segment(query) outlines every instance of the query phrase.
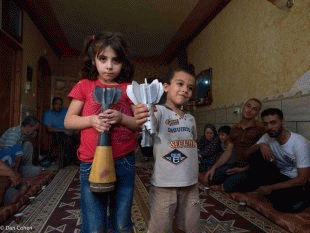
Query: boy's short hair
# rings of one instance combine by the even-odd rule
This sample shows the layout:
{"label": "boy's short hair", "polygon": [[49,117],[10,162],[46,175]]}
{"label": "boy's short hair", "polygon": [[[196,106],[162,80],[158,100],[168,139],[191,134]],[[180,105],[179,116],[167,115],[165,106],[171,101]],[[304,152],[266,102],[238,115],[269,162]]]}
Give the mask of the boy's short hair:
{"label": "boy's short hair", "polygon": [[36,125],[38,123],[39,123],[37,119],[35,117],[31,116],[28,116],[22,121],[21,126],[23,127],[28,125],[32,127]]}
{"label": "boy's short hair", "polygon": [[195,77],[195,75],[194,66],[191,64],[186,64],[188,65],[179,66],[181,67],[173,68],[169,69],[166,80],[166,83],[170,84],[170,83],[176,72],[184,72]]}
{"label": "boy's short hair", "polygon": [[221,127],[220,127],[218,131],[218,133],[221,133],[222,132],[227,134],[228,136],[230,134],[231,128],[231,127],[226,125]]}
{"label": "boy's short hair", "polygon": [[283,120],[283,113],[280,109],[276,108],[267,108],[269,109],[265,109],[261,114],[261,118],[263,118],[263,117],[271,115],[275,115],[279,116],[280,119]]}

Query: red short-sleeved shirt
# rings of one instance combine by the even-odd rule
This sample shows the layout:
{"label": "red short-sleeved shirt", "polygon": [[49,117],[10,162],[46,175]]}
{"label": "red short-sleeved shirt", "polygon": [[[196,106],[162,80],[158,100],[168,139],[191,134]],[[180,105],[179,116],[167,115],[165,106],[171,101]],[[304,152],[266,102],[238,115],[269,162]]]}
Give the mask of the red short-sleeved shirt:
{"label": "red short-sleeved shirt", "polygon": [[[68,96],[71,98],[81,100],[84,104],[80,114],[83,116],[87,116],[97,114],[101,111],[101,105],[96,100],[94,96],[94,90],[96,86],[103,88],[106,87],[114,87],[119,89],[122,91],[122,95],[117,103],[111,106],[111,108],[119,111],[129,116],[133,116],[133,112],[131,108],[132,103],[127,95],[126,90],[128,83],[124,83],[115,85],[106,85],[97,80],[93,81],[87,79],[83,79],[76,84],[70,92]],[[121,124],[115,124],[110,130],[112,148],[113,158],[116,159],[120,158],[124,156],[130,152],[136,149],[138,145],[136,134],[136,132]],[[80,146],[78,150],[78,156],[81,161],[88,162],[92,162],[94,157],[95,151],[97,144],[98,136],[98,132],[92,127],[81,130],[81,141]]]}

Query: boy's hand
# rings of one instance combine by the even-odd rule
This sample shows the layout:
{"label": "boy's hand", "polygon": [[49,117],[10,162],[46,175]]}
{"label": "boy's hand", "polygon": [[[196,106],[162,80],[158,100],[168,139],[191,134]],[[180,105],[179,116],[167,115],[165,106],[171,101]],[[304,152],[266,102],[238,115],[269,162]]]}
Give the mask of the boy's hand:
{"label": "boy's hand", "polygon": [[97,115],[92,115],[90,118],[90,120],[92,127],[96,129],[99,133],[107,132],[111,128],[111,124],[109,123],[108,122],[106,118],[103,113],[101,113]]}
{"label": "boy's hand", "polygon": [[133,108],[134,115],[136,123],[139,125],[145,124],[144,123],[148,120],[146,119],[150,116],[149,111],[146,105],[144,104],[137,104],[139,105],[134,105]]}
{"label": "boy's hand", "polygon": [[122,113],[116,110],[112,109],[108,109],[103,112],[104,119],[105,117],[107,121],[107,123],[112,125],[113,124],[120,123],[122,120]]}

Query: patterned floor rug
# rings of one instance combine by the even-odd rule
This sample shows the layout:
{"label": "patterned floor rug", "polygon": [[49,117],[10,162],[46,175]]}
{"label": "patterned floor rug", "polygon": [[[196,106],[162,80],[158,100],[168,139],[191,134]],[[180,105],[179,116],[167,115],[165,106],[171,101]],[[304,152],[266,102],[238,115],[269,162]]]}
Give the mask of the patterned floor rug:
{"label": "patterned floor rug", "polygon": [[79,199],[79,191],[78,166],[69,166],[60,170],[49,185],[44,188],[21,213],[23,214],[21,218],[17,218],[6,224],[3,227],[4,232],[17,233],[15,232],[24,233],[39,233],[43,232],[47,233],[52,232],[75,233],[79,232],[80,220]]}
{"label": "patterned floor rug", "polygon": [[[51,183],[43,189],[23,211],[21,211],[22,217],[12,220],[1,226],[0,231],[7,233],[14,233],[18,232],[25,233],[79,233],[81,225],[80,208],[80,188],[78,167],[73,166],[60,170]],[[134,232],[141,233],[146,232],[146,224],[145,217],[148,213],[146,206],[140,206],[146,201],[138,202],[139,198],[135,196],[133,203],[132,213],[135,226]],[[135,191],[135,195],[141,195],[143,188],[139,192]],[[143,200],[147,200],[147,192],[143,199]]]}
{"label": "patterned floor rug", "polygon": [[[259,233],[263,232],[274,233],[287,232],[253,210],[247,207],[243,210],[240,210],[239,203],[236,202],[219,192],[211,191],[206,192],[203,186],[200,186],[200,197],[201,219],[202,232],[208,233],[223,232],[232,232],[236,233],[253,232]],[[150,167],[144,166],[137,167],[137,174],[135,194],[135,199],[133,211],[137,214],[133,216],[139,216],[136,220],[135,218],[137,232],[145,232],[146,226],[149,218],[148,209],[148,191],[150,184],[151,171]]]}
{"label": "patterned floor rug", "polygon": [[[60,170],[51,183],[22,211],[23,217],[15,219],[3,226],[3,232],[56,233],[60,232],[65,233],[79,233],[81,225],[80,210],[79,204],[80,198],[80,190],[78,168],[77,166],[70,166]],[[249,208],[243,211],[239,211],[239,205],[220,193],[211,191],[212,192],[206,193],[201,186],[200,195],[201,220],[203,231],[207,233],[226,232],[244,233],[245,232],[263,232],[278,233],[287,232]],[[137,166],[136,184],[132,210],[132,216],[135,227],[134,229],[135,233],[143,233],[147,232],[147,225],[149,217],[148,191],[151,174],[151,170],[150,166]]]}

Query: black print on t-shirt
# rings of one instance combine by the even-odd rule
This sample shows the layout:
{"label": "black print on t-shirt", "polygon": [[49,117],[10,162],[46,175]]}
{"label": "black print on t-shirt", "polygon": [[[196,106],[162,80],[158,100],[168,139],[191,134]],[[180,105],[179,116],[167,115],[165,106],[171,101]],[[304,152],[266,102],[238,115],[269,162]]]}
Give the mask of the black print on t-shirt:
{"label": "black print on t-shirt", "polygon": [[191,132],[191,129],[187,127],[178,127],[174,128],[168,128],[168,133],[172,133],[187,132]]}
{"label": "black print on t-shirt", "polygon": [[162,157],[164,158],[170,162],[176,165],[180,164],[182,162],[186,159],[187,159],[187,156],[183,154],[183,153],[176,149],[172,151],[168,154]]}

